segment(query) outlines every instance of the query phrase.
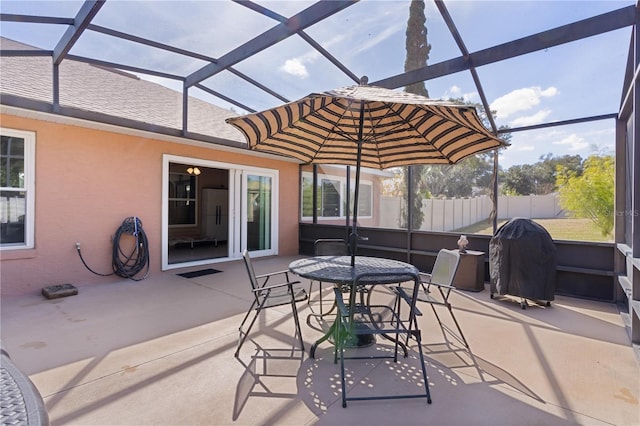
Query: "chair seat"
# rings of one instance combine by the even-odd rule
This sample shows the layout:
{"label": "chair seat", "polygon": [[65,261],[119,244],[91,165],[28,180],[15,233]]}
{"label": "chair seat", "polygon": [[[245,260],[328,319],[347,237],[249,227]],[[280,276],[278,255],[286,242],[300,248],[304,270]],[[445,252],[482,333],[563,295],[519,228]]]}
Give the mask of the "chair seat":
{"label": "chair seat", "polygon": [[[437,298],[429,292],[423,290],[418,293],[416,301],[420,302],[427,303],[438,305],[446,306],[447,302]],[[411,296],[411,289],[409,289],[402,287],[406,299],[410,302]]]}
{"label": "chair seat", "polygon": [[[284,305],[291,305],[291,296],[287,288],[282,288],[284,289],[271,290],[268,297],[266,301],[262,307],[265,308],[274,307]],[[294,301],[297,302],[305,301],[308,297],[307,293],[304,289],[300,288],[294,289]]]}
{"label": "chair seat", "polygon": [[[355,334],[384,333],[403,331],[401,332],[406,332],[406,328],[401,327],[402,323],[392,307],[385,305],[355,305],[353,309],[352,318],[352,322],[361,325],[371,327],[360,327],[351,331]],[[342,301],[338,303],[345,304]]]}

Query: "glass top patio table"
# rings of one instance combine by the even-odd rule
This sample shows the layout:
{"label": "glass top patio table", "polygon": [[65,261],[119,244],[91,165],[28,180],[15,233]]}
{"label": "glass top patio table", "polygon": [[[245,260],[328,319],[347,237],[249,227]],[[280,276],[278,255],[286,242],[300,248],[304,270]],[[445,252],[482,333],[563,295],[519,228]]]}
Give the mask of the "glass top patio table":
{"label": "glass top patio table", "polygon": [[289,264],[289,271],[301,277],[313,280],[343,285],[353,284],[355,279],[364,274],[371,274],[359,280],[359,284],[368,285],[389,284],[396,283],[399,275],[416,275],[420,272],[415,266],[401,261],[391,259],[363,256],[355,256],[355,266],[351,267],[351,256],[317,256],[313,257],[295,260]]}
{"label": "glass top patio table", "polygon": [[[313,257],[295,260],[289,264],[289,271],[301,277],[317,281],[328,282],[342,286],[352,286],[357,278],[358,286],[365,285],[365,286],[397,283],[400,276],[408,277],[412,276],[416,277],[420,271],[414,266],[407,263],[391,259],[362,256],[355,256],[355,265],[351,267],[351,256],[317,256]],[[315,350],[320,343],[329,339],[332,333],[334,324],[326,333],[311,346],[310,353],[311,358],[315,358]],[[406,346],[399,342],[404,351],[406,356]]]}

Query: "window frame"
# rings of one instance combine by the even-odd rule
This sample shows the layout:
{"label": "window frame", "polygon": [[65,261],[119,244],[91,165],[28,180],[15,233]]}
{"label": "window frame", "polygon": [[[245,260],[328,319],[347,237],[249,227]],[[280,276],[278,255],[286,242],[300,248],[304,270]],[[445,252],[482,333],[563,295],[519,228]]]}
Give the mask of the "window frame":
{"label": "window frame", "polygon": [[32,249],[35,247],[35,165],[36,133],[32,131],[13,129],[0,127],[0,135],[24,139],[24,184],[22,188],[6,187],[0,187],[0,191],[17,192],[25,192],[25,237],[23,243],[0,243],[0,251]]}

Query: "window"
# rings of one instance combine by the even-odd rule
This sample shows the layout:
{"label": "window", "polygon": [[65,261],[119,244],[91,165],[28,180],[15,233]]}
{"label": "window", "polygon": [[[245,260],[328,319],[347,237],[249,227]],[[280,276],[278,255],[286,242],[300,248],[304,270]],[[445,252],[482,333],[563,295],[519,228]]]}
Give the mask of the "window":
{"label": "window", "polygon": [[[346,178],[342,176],[318,174],[318,179],[317,198],[318,218],[325,219],[344,219],[346,212]],[[313,172],[302,171],[302,212],[303,218],[311,218],[313,211]],[[360,180],[360,184],[358,217],[372,217],[372,207],[373,187],[371,181]],[[350,189],[351,194],[349,200],[352,206],[354,199],[354,194],[355,180],[352,178]]]}
{"label": "window", "polygon": [[313,178],[307,173],[303,173],[302,180],[302,217],[313,217]]}
{"label": "window", "polygon": [[169,225],[196,225],[197,199],[197,176],[184,173],[172,173],[169,173]]}
{"label": "window", "polygon": [[[359,190],[358,211],[358,217],[368,217],[372,216],[372,184],[363,183],[361,182]],[[355,189],[352,188],[350,191],[350,201],[351,205],[353,205],[355,193]],[[351,186],[355,186],[355,183]],[[345,189],[346,192],[346,186]]]}
{"label": "window", "polygon": [[34,248],[34,203],[35,133],[1,128],[0,130],[0,249],[11,249]]}
{"label": "window", "polygon": [[[626,135],[625,152],[624,156],[626,160],[625,168],[625,181],[624,185],[625,191],[625,200],[624,205],[623,218],[619,218],[624,225],[624,241],[629,247],[633,247],[633,221],[638,219],[638,211],[633,209],[634,187],[634,151],[634,122],[633,115],[627,120],[626,129]],[[620,215],[619,211],[615,213]]]}
{"label": "window", "polygon": [[321,190],[320,196],[322,217],[340,217],[342,214],[340,206],[341,192],[341,188],[340,181],[329,179],[321,179],[321,184],[320,188]]}

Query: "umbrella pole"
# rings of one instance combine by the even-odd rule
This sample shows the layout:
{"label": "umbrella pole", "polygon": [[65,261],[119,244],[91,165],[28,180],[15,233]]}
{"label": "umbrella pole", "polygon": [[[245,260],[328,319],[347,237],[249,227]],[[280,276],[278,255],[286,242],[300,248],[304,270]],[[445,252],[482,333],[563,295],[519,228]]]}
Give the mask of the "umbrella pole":
{"label": "umbrella pole", "polygon": [[413,166],[407,166],[407,189],[406,187],[407,195],[407,263],[411,263],[411,239],[413,219],[413,200],[414,196],[413,191]]}
{"label": "umbrella pole", "polygon": [[349,237],[349,242],[351,254],[351,267],[355,266],[355,257],[357,249],[357,242],[358,238],[357,231],[357,220],[358,206],[361,166],[361,157],[363,137],[364,115],[364,107],[365,109],[364,101],[361,101],[360,110],[357,153],[356,170],[356,176],[353,209],[352,231]]}
{"label": "umbrella pole", "polygon": [[351,168],[348,164],[346,167],[346,191],[347,197],[346,195],[345,222],[345,241],[347,242],[349,241],[350,229],[351,228],[350,223],[351,217],[350,202],[351,184],[350,180],[351,174]]}

